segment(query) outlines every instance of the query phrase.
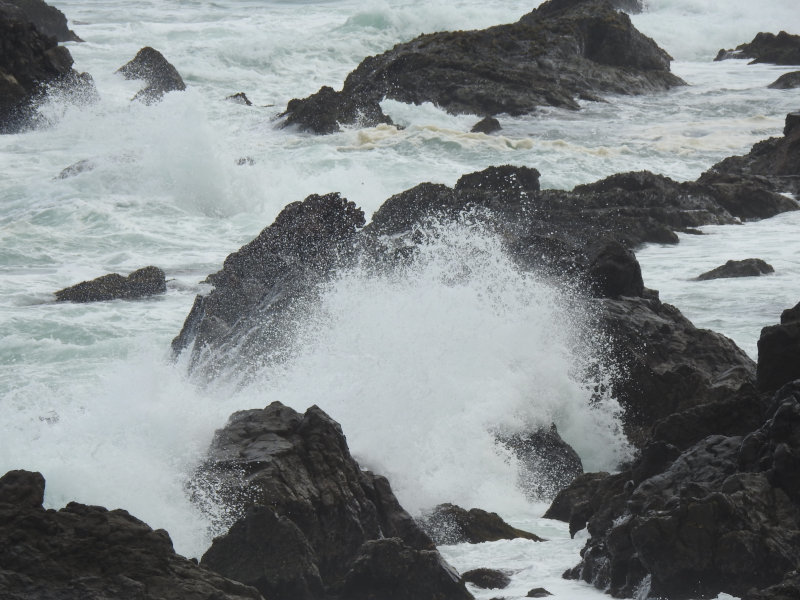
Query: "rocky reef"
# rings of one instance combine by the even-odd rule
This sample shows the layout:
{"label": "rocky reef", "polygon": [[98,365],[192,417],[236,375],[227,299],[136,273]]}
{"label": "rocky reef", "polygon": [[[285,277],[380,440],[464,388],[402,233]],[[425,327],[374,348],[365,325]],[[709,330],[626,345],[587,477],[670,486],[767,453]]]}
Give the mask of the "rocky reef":
{"label": "rocky reef", "polygon": [[750,64],[759,63],[769,63],[779,65],[795,65],[800,64],[800,36],[781,31],[777,34],[762,32],[758,33],[751,42],[742,44],[733,49],[721,49],[717,55],[715,61],[730,59],[745,59],[750,60]]}
{"label": "rocky reef", "polygon": [[147,266],[130,273],[127,277],[115,273],[104,275],[90,281],[86,281],[55,292],[56,299],[60,302],[68,301],[81,303],[112,300],[117,299],[132,299],[145,297],[166,292],[166,283],[164,271],[154,266]]}
{"label": "rocky reef", "polygon": [[599,100],[606,94],[641,94],[667,90],[685,83],[669,71],[671,57],[653,41],[634,28],[629,17],[606,0],[549,0],[514,23],[481,30],[427,34],[396,46],[383,54],[366,58],[346,79],[341,92],[325,86],[308,98],[291,100],[283,114],[285,123],[320,135],[338,131],[341,124],[368,126],[391,122],[378,103],[385,98],[416,104],[430,102],[454,114],[496,115],[502,113],[517,115],[530,113],[543,106],[579,109],[579,100]]}
{"label": "rocky reef", "polygon": [[172,91],[182,91],[186,89],[186,85],[175,67],[158,51],[150,47],[144,47],[138,51],[135,57],[116,71],[129,80],[143,80],[147,85],[135,95],[133,99],[147,104],[151,104],[160,100],[165,93]]}

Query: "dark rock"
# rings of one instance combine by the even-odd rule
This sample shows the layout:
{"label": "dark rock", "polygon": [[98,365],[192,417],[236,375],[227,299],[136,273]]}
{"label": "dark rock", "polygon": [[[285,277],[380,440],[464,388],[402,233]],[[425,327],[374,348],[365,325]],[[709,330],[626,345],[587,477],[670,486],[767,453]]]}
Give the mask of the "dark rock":
{"label": "dark rock", "polygon": [[712,331],[698,329],[674,307],[653,299],[637,298],[599,299],[601,313],[599,324],[609,336],[613,361],[621,371],[612,385],[614,394],[625,411],[624,421],[627,435],[635,443],[641,446],[649,437],[651,428],[657,422],[677,412],[710,402],[721,401],[735,394],[742,386],[755,384],[755,367],[753,361],[728,338]]}
{"label": "dark rock", "polygon": [[122,74],[127,80],[142,80],[146,82],[146,86],[135,95],[133,100],[137,100],[150,104],[161,100],[164,94],[171,91],[182,91],[186,89],[186,85],[175,67],[165,59],[161,53],[150,47],[143,47],[133,59],[118,69],[117,72]]}
{"label": "dark rock", "polygon": [[263,353],[267,350],[281,348],[291,334],[292,313],[302,314],[302,299],[313,296],[315,286],[337,267],[352,259],[356,251],[358,229],[364,225],[364,213],[337,193],[323,196],[311,195],[303,201],[287,205],[272,225],[266,228],[252,241],[227,257],[223,269],[207,278],[216,287],[208,296],[198,296],[180,334],[173,342],[173,349],[176,353],[191,345],[193,370],[197,370],[198,360],[224,360],[229,357],[209,352],[223,347],[230,341],[240,348],[240,352]]}
{"label": "dark rock", "polygon": [[464,583],[458,575],[441,557],[435,550],[422,550],[410,547],[398,538],[387,538],[368,541],[364,545],[351,570],[347,573],[342,589],[341,597],[350,600],[439,600],[445,598],[449,600],[472,600],[472,596],[466,589]]}
{"label": "dark rock", "polygon": [[226,535],[216,538],[200,564],[231,578],[235,577],[257,588],[270,599],[321,599],[345,586],[350,598],[373,597],[394,586],[420,592],[420,598],[445,597],[434,595],[453,593],[455,598],[470,596],[454,594],[464,586],[439,556],[431,540],[397,502],[386,479],[362,470],[351,456],[339,425],[315,406],[302,415],[276,402],[262,410],[235,412],[226,427],[216,433],[207,460],[197,473],[192,485],[195,490],[215,490],[231,508],[243,514]]}
{"label": "dark rock", "polygon": [[498,441],[512,452],[521,464],[520,486],[530,498],[540,500],[546,498],[552,498],[562,489],[583,473],[583,466],[580,458],[573,448],[563,440],[553,423],[550,428],[542,428],[532,432],[498,436]]}
{"label": "dark rock", "polygon": [[2,45],[0,56],[0,133],[15,133],[34,124],[36,118],[35,105],[42,101],[49,90],[63,91],[65,98],[77,101],[87,101],[95,98],[96,93],[92,79],[88,74],[80,74],[72,69],[73,60],[67,48],[58,45],[56,39],[40,31],[28,18],[23,9],[8,1],[0,1],[0,38]]}
{"label": "dark rock", "polygon": [[469,543],[474,544],[501,540],[522,538],[534,541],[545,541],[539,536],[513,527],[504,522],[497,514],[474,508],[468,511],[453,504],[443,504],[436,507],[420,520],[420,524],[431,537],[437,545],[448,545],[460,543]]}
{"label": "dark rock", "polygon": [[761,590],[752,589],[742,596],[742,600],[797,600],[800,596],[800,575],[796,571],[787,575],[781,582]]}
{"label": "dark rock", "polygon": [[510,584],[511,578],[505,573],[498,570],[486,568],[478,568],[466,572],[462,574],[462,578],[465,582],[470,583],[482,589],[504,589]]}
{"label": "dark rock", "polygon": [[785,136],[789,137],[791,135],[793,138],[795,132],[800,125],[800,112],[788,113],[785,120],[785,124],[783,132]]}
{"label": "dark rock", "polygon": [[143,600],[168,600],[176,598],[191,600],[262,600],[258,590],[220,576],[175,553],[170,538],[164,530],[154,530],[123,510],[108,510],[102,507],[71,503],[59,511],[43,509],[44,480],[41,474],[13,470],[0,479],[0,536],[4,541],[0,546],[0,596],[12,600],[48,599],[71,600],[101,600],[107,598],[135,598]]}
{"label": "dark rock", "polygon": [[792,89],[800,87],[800,71],[793,71],[782,75],[774,82],[767,87],[771,89]]}
{"label": "dark rock", "polygon": [[366,58],[346,79],[340,93],[327,86],[308,98],[291,100],[285,113],[287,125],[295,124],[305,130],[321,133],[337,131],[340,124],[362,123],[369,126],[386,120],[377,103],[385,98],[416,104],[431,102],[453,114],[477,114],[490,116],[502,113],[517,115],[530,113],[540,106],[553,106],[572,109],[579,108],[576,97],[600,98],[603,94],[642,94],[665,90],[685,83],[669,71],[670,56],[633,27],[628,16],[615,10],[606,0],[550,0],[512,24],[496,26],[483,30],[425,34],[409,42],[403,43],[380,55]]}
{"label": "dark rock", "polygon": [[474,125],[471,130],[471,133],[479,133],[490,134],[501,130],[502,128],[498,120],[493,117],[485,117]]}
{"label": "dark rock", "polygon": [[588,271],[588,278],[595,296],[613,298],[623,296],[642,296],[644,288],[640,265],[631,251],[618,242],[612,241],[605,244],[594,256]]}
{"label": "dark rock", "polygon": [[530,590],[526,595],[526,597],[531,598],[541,598],[551,596],[553,595],[550,592],[543,588],[535,588]]}
{"label": "dark rock", "polygon": [[751,258],[737,261],[729,260],[723,265],[702,274],[695,278],[699,281],[704,281],[723,278],[752,277],[775,272],[774,268],[770,265],[761,259]]}
{"label": "dark rock", "polygon": [[57,177],[57,179],[65,179],[76,176],[82,173],[92,171],[96,166],[94,162],[88,159],[83,159],[64,168]]}
{"label": "dark rock", "polygon": [[589,541],[582,552],[583,561],[567,575],[588,581],[618,597],[631,597],[649,575],[650,596],[676,598],[712,597],[722,592],[738,596],[768,598],[756,590],[777,585],[776,592],[792,590],[791,575],[800,557],[800,417],[800,385],[794,383],[781,389],[772,399],[761,425],[745,436],[710,435],[677,455],[677,449],[661,443],[646,447],[635,462],[616,476],[595,476],[588,487],[565,490],[561,496],[573,498],[560,506],[570,505],[573,513],[581,507],[588,516]]}
{"label": "dark rock", "polygon": [[238,93],[228,96],[224,99],[231,102],[248,106],[252,106],[252,102],[249,99],[244,92],[238,92]]}
{"label": "dark rock", "polygon": [[760,390],[769,391],[774,391],[789,382],[800,378],[800,319],[800,304],[783,312],[780,324],[766,327],[762,329],[758,344],[757,386]]}
{"label": "dark rock", "polygon": [[84,302],[92,302],[119,299],[134,299],[159,294],[166,292],[166,283],[164,271],[151,265],[132,272],[127,278],[115,273],[102,276],[90,281],[85,281],[70,287],[55,292],[57,301]]}
{"label": "dark rock", "polygon": [[57,42],[83,42],[74,32],[68,29],[66,16],[58,9],[47,4],[42,0],[0,0],[0,10],[8,9],[21,11],[24,15],[25,19],[34,25],[39,32],[47,36],[56,38]]}
{"label": "dark rock", "polygon": [[800,35],[792,35],[782,31],[777,34],[759,32],[750,43],[741,44],[733,50],[727,50],[721,49],[715,59],[717,61],[728,59],[746,59],[751,60],[750,64],[759,63],[768,63],[780,65],[800,65]]}
{"label": "dark rock", "polygon": [[383,113],[378,100],[364,95],[349,95],[342,92],[338,92],[327,86],[323,86],[319,91],[305,99],[292,99],[287,105],[286,111],[280,115],[286,117],[283,126],[296,126],[302,131],[306,131],[317,134],[331,134],[339,131],[342,124],[356,124],[361,127],[372,127],[382,124],[392,124],[391,119]]}

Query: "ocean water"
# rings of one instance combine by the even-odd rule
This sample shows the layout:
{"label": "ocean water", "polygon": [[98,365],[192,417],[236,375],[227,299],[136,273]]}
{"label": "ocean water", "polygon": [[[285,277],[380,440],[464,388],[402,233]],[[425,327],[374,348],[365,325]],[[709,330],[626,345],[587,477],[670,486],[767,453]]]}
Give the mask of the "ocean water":
{"label": "ocean water", "polygon": [[[493,445],[493,432],[555,421],[591,469],[611,469],[629,450],[621,437],[614,398],[593,404],[578,374],[602,356],[603,348],[567,291],[536,275],[517,272],[492,237],[465,225],[444,229],[425,245],[426,257],[414,270],[379,277],[354,269],[333,282],[308,316],[291,359],[282,369],[265,370],[248,385],[236,385],[235,373],[203,386],[170,360],[169,348],[207,274],[272,221],[282,207],[311,193],[340,192],[370,214],[389,196],[426,180],[452,185],[462,174],[500,163],[539,168],[543,187],[567,188],[621,171],[647,169],[681,180],[693,179],[720,159],[746,152],[755,141],[781,133],[785,114],[800,107],[798,91],[770,90],[765,86],[792,68],[712,61],[718,49],[748,41],[759,31],[800,31],[796,0],[775,0],[757,5],[745,0],[651,0],[633,22],[674,56],[673,70],[690,84],[659,96],[615,97],[575,112],[547,108],[530,117],[500,117],[501,135],[470,134],[477,117],[448,115],[432,105],[408,106],[387,100],[383,109],[406,129],[379,127],[318,137],[278,128],[276,118],[289,100],[341,82],[362,58],[429,31],[483,27],[518,19],[538,2],[456,3],[244,0],[143,2],[61,0],[56,3],[86,43],[68,43],[78,70],[92,73],[101,99],[93,105],[77,105],[56,98],[41,109],[45,127],[0,139],[0,473],[16,467],[42,471],[47,480],[46,504],[56,508],[71,500],[126,509],[153,526],[168,529],[179,553],[200,557],[215,532],[209,519],[186,498],[183,483],[231,412],[280,400],[300,410],[316,403],[340,421],[360,463],[389,476],[402,503],[415,512],[444,501],[490,509],[551,539],[551,543],[514,542],[445,548],[446,555],[460,570],[487,565],[514,571],[510,598],[540,585],[565,598],[600,596],[588,586],[560,580],[560,573],[577,562],[582,539],[570,540],[564,526],[540,518],[547,504],[525,499],[514,460]],[[682,236],[680,245],[639,250],[646,284],[700,325],[729,335],[754,357],[758,331],[800,300],[796,213],[742,226],[704,228],[704,236]],[[75,305],[54,303],[53,291],[109,272],[127,273],[150,263],[162,267],[169,281],[166,295],[142,301]],[[129,102],[140,86],[114,73],[146,44],[158,48],[183,76],[189,88],[149,107]],[[761,257],[775,266],[776,274],[756,279],[698,282],[690,279],[727,259]],[[94,168],[60,180],[61,170],[85,160]],[[242,91],[255,103],[251,108],[224,101],[226,96]]]}

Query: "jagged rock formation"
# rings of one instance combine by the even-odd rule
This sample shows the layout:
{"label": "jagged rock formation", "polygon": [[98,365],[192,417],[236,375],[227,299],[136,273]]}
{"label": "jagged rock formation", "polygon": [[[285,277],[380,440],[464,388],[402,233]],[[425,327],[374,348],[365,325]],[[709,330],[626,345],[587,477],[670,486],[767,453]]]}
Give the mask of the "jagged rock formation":
{"label": "jagged rock formation", "polygon": [[42,99],[50,88],[71,94],[76,99],[91,100],[96,94],[92,78],[87,73],[78,73],[72,69],[73,60],[67,48],[58,45],[56,39],[41,31],[16,4],[0,1],[0,38],[3,47],[0,56],[0,133],[15,133],[33,124],[35,117],[34,104]]}
{"label": "jagged rock formation", "polygon": [[730,59],[750,59],[750,64],[759,63],[770,63],[780,65],[800,65],[800,35],[793,35],[781,30],[777,35],[763,32],[758,33],[751,42],[742,44],[731,50],[721,49],[717,55],[715,61]]}
{"label": "jagged rock formation", "polygon": [[733,260],[729,260],[724,264],[700,275],[696,279],[699,281],[704,281],[723,278],[752,277],[775,272],[774,268],[770,265],[761,259],[752,258],[737,261]]}
{"label": "jagged rock formation", "polygon": [[7,600],[102,600],[108,598],[135,598],[143,600],[171,600],[177,598],[188,600],[264,600],[256,589],[222,577],[175,553],[169,536],[165,530],[154,530],[122,509],[113,510],[71,502],[59,511],[42,508],[45,484],[42,474],[25,471],[10,471],[0,478],[0,537],[4,540],[0,547],[0,595]]}
{"label": "jagged rock formation", "polygon": [[617,11],[607,0],[549,0],[515,23],[476,31],[445,32],[425,35],[398,45],[383,54],[367,58],[347,77],[340,93],[327,86],[305,99],[293,99],[286,107],[284,124],[320,134],[338,132],[340,124],[374,125],[392,122],[382,113],[379,102],[385,98],[416,104],[430,102],[454,114],[472,114],[488,116],[504,113],[518,115],[530,113],[541,105],[579,109],[578,99],[595,100],[605,94],[639,94],[660,91],[685,83],[669,72],[670,56],[651,40],[636,30],[627,15]]}
{"label": "jagged rock formation", "polygon": [[105,301],[117,299],[134,299],[159,294],[166,292],[166,282],[164,273],[159,267],[149,266],[136,270],[125,277],[116,273],[107,274],[90,281],[85,281],[70,287],[55,292],[57,301],[65,301],[82,303],[87,302]]}
{"label": "jagged rock formation", "polygon": [[235,412],[227,426],[217,432],[207,459],[195,478],[195,489],[206,487],[224,491],[226,502],[245,511],[226,535],[216,539],[201,561],[203,566],[258,588],[266,597],[275,600],[320,600],[341,594],[348,598],[391,598],[397,600],[434,600],[445,597],[455,600],[472,598],[455,572],[441,559],[430,539],[397,502],[386,479],[363,470],[350,455],[341,427],[316,406],[301,414],[276,402],[262,410]]}
{"label": "jagged rock formation", "polygon": [[116,71],[129,80],[142,80],[146,81],[146,86],[135,95],[133,99],[149,104],[155,103],[162,99],[164,94],[171,91],[182,91],[186,89],[186,85],[175,67],[165,59],[161,53],[150,47],[143,47],[133,59],[121,67]]}
{"label": "jagged rock formation", "polygon": [[42,0],[0,0],[0,10],[19,11],[25,16],[19,20],[25,20],[33,24],[39,32],[47,36],[56,38],[56,42],[83,42],[73,31],[68,28],[66,16],[58,9],[47,4]]}

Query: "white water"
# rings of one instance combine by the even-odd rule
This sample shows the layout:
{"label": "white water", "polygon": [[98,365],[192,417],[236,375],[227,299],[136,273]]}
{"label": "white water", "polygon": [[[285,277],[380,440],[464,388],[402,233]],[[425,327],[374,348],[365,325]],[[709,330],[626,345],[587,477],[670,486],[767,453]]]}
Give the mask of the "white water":
{"label": "white water", "polygon": [[[516,274],[486,236],[462,232],[428,247],[435,255],[403,279],[348,272],[330,291],[306,325],[308,336],[285,372],[266,374],[248,388],[198,387],[168,361],[169,341],[178,332],[205,275],[218,269],[225,256],[258,233],[284,205],[313,193],[340,191],[370,214],[390,195],[426,180],[452,184],[464,173],[505,162],[539,168],[543,186],[567,188],[624,170],[648,169],[680,179],[693,179],[715,162],[781,130],[785,113],[799,108],[797,91],[767,90],[765,86],[790,68],[711,61],[717,50],[751,40],[757,31],[800,31],[796,1],[653,0],[633,22],[677,58],[672,69],[691,85],[655,97],[615,98],[575,113],[551,109],[531,118],[501,118],[501,136],[468,134],[476,118],[448,115],[429,105],[411,107],[387,101],[383,108],[406,129],[351,130],[321,138],[275,128],[274,118],[288,100],[340,82],[362,58],[426,31],[481,27],[517,19],[533,5],[515,1],[491,6],[471,0],[446,5],[418,2],[139,2],[66,0],[57,3],[87,43],[69,45],[78,69],[92,73],[102,99],[92,106],[46,106],[51,127],[0,139],[0,472],[13,468],[40,469],[47,479],[47,506],[59,507],[69,500],[125,508],[155,527],[166,527],[183,554],[200,556],[210,540],[206,521],[184,496],[182,482],[229,413],[279,399],[301,409],[315,402],[341,421],[355,455],[365,464],[389,475],[403,503],[414,509],[445,500],[489,508],[560,541],[547,545],[505,544],[448,550],[456,567],[551,564],[533,573],[520,566],[514,590],[541,585],[566,597],[595,596],[596,591],[558,579],[559,572],[575,563],[580,542],[567,541],[562,527],[538,520],[544,505],[526,503],[517,489],[515,469],[490,443],[488,430],[554,420],[592,468],[611,468],[623,449],[614,434],[613,405],[587,412],[585,391],[570,376],[587,356],[574,350],[584,328],[568,298],[535,277]],[[699,324],[725,332],[753,355],[759,329],[800,299],[794,214],[743,227],[707,228],[708,236],[684,238],[679,246],[640,251],[645,281]],[[153,263],[168,272],[168,294],[153,300],[82,305],[54,304],[52,291],[107,272],[126,272]],[[139,86],[113,74],[145,44],[157,48],[177,67],[190,88],[150,107],[129,103]],[[776,267],[776,275],[761,279],[696,283],[687,280],[728,258],[762,257]],[[64,167],[88,158],[96,168],[68,179],[54,179]],[[257,107],[233,105],[222,98],[245,91]],[[479,258],[465,274],[459,252]],[[252,157],[254,165],[236,166],[240,157]]]}

